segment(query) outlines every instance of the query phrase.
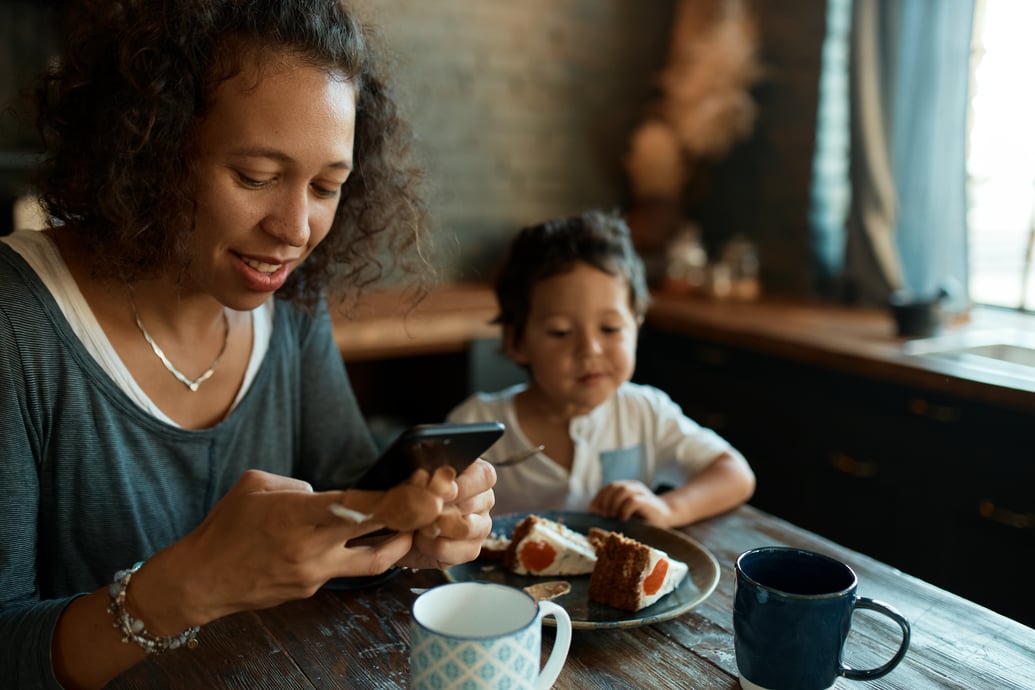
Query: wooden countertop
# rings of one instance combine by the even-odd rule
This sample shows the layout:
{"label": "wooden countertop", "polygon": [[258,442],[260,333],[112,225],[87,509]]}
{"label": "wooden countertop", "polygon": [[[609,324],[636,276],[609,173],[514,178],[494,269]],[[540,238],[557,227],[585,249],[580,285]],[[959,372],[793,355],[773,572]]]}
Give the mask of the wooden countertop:
{"label": "wooden countertop", "polygon": [[497,313],[496,297],[488,285],[476,283],[442,285],[416,305],[406,295],[395,292],[373,292],[365,295],[348,316],[332,308],[335,339],[346,362],[464,351],[471,340],[499,337],[500,328],[490,323]]}
{"label": "wooden countertop", "polygon": [[[655,294],[647,320],[648,324],[656,328],[846,372],[986,402],[1035,410],[1035,376],[1024,378],[984,369],[960,361],[910,352],[915,343],[896,336],[894,323],[890,313],[882,310],[766,299],[755,302],[720,301],[665,294]],[[991,309],[974,309],[968,324],[948,326],[936,337],[947,344],[965,342],[965,336],[982,333],[1035,331],[1035,317]]]}
{"label": "wooden countertop", "polygon": [[[1001,405],[1035,411],[1035,376],[1026,379],[985,370],[940,357],[911,354],[905,340],[896,336],[891,314],[882,310],[766,298],[752,302],[725,301],[656,292],[646,321],[651,327],[854,374]],[[490,324],[496,313],[496,301],[490,286],[480,283],[465,283],[440,286],[412,310],[404,297],[392,292],[372,293],[364,297],[349,318],[335,312],[334,335],[345,360],[352,361],[463,351],[471,340],[498,337],[500,327]],[[965,334],[1001,329],[1035,332],[1035,316],[988,309],[975,309],[966,325],[947,328],[941,337],[950,340]]]}

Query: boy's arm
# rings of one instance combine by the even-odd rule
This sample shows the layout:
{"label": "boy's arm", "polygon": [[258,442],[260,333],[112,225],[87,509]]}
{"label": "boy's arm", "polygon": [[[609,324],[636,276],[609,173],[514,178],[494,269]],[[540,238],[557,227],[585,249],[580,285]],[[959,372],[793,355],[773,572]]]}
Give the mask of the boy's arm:
{"label": "boy's arm", "polygon": [[722,453],[707,467],[690,478],[686,483],[663,494],[658,498],[669,507],[670,523],[666,527],[684,526],[727,511],[740,505],[750,499],[755,489],[755,476],[745,458],[738,452],[732,449]]}
{"label": "boy's arm", "polygon": [[593,499],[590,508],[593,512],[623,520],[638,517],[655,526],[666,528],[684,526],[729,510],[748,500],[753,492],[755,484],[754,475],[745,459],[736,451],[731,449],[720,453],[712,462],[682,485],[660,495],[654,494],[650,488],[636,480],[620,480],[604,486]]}

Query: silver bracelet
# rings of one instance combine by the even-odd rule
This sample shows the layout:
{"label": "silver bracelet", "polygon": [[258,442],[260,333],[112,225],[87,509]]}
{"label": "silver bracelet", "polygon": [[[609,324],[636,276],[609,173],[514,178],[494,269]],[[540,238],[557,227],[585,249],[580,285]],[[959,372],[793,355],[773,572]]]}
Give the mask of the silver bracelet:
{"label": "silver bracelet", "polygon": [[148,654],[153,654],[185,646],[194,650],[198,645],[197,637],[200,627],[191,627],[178,635],[168,636],[158,636],[147,631],[143,622],[129,614],[125,607],[126,594],[133,574],[140,568],[143,562],[138,562],[130,568],[118,571],[115,575],[109,590],[111,600],[107,610],[114,618],[113,626],[121,633],[123,643],[134,642]]}

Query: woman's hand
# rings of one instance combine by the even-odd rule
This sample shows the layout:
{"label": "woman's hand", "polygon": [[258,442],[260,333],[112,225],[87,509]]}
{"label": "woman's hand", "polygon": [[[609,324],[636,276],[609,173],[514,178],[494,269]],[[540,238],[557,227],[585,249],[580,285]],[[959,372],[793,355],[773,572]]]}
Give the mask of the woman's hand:
{"label": "woman's hand", "polygon": [[175,544],[149,559],[134,577],[129,604],[136,615],[146,620],[153,632],[171,634],[235,612],[273,606],[286,601],[309,597],[330,578],[342,576],[367,576],[385,572],[411,549],[413,540],[410,532],[400,532],[375,543],[345,547],[347,541],[385,526],[375,520],[359,523],[343,520],[332,513],[329,506],[342,503],[345,492],[314,492],[307,482],[254,470],[246,471],[230,491],[215,505],[199,527]]}
{"label": "woman's hand", "polygon": [[496,482],[496,472],[492,465],[482,460],[477,460],[455,479],[458,491],[454,500],[446,503],[442,513],[432,525],[418,531],[414,536],[413,548],[399,564],[416,568],[443,568],[473,560],[479,555],[482,543],[491,531],[491,520],[489,513],[495,501],[492,489]]}
{"label": "woman's hand", "polygon": [[671,507],[648,487],[638,480],[619,480],[603,486],[590,503],[590,511],[607,517],[627,520],[633,517],[639,517],[649,524],[660,527],[671,527],[673,516]]}
{"label": "woman's hand", "polygon": [[372,520],[392,530],[410,532],[430,526],[438,519],[447,503],[455,500],[459,490],[456,480],[456,472],[451,466],[438,467],[432,475],[420,468],[404,483],[385,491],[375,491],[351,489],[345,492],[343,505],[348,509],[363,514],[352,516],[357,521]]}

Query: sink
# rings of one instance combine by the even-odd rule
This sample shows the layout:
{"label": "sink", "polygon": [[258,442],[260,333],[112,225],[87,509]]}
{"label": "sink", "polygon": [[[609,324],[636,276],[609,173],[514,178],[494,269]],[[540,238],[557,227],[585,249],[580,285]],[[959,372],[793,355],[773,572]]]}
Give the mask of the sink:
{"label": "sink", "polygon": [[929,357],[951,361],[968,367],[1026,380],[1035,380],[1035,334],[1015,329],[991,329],[993,330],[963,331],[934,337],[909,341],[903,344],[903,351],[906,355]]}
{"label": "sink", "polygon": [[985,345],[963,348],[953,351],[941,352],[942,356],[953,356],[957,355],[961,358],[978,357],[991,359],[1027,367],[1035,367],[1035,349],[1011,344],[999,343],[1000,344]]}

